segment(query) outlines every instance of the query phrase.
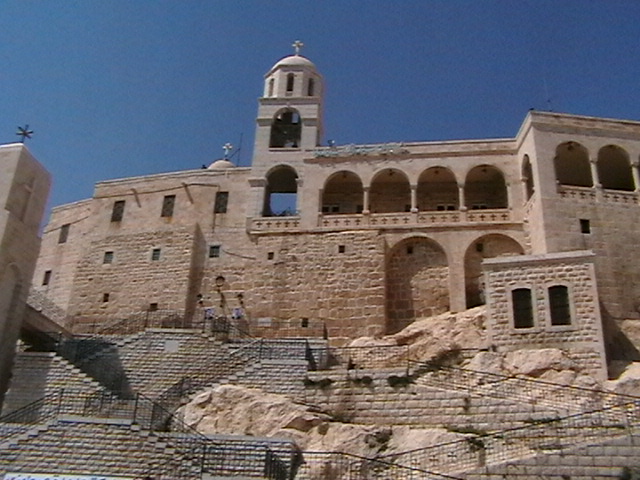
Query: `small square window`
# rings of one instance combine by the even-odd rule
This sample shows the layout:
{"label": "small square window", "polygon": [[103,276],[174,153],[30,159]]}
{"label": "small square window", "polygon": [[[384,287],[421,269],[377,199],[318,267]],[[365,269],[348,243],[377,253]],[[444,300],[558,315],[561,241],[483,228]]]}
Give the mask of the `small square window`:
{"label": "small square window", "polygon": [[164,197],[162,207],[161,213],[161,217],[172,217],[174,213],[174,209],[176,196],[174,195],[169,195]]}
{"label": "small square window", "polygon": [[590,220],[586,219],[580,219],[580,225],[581,233],[584,234],[590,234],[591,232],[590,224]]}
{"label": "small square window", "polygon": [[115,201],[113,206],[111,218],[111,222],[118,222],[122,221],[124,212],[125,205],[125,201],[123,200],[117,200],[119,201]]}
{"label": "small square window", "polygon": [[160,260],[161,254],[161,249],[159,248],[155,248],[152,250],[151,259],[152,261],[156,261]]}
{"label": "small square window", "polygon": [[215,205],[214,208],[214,213],[226,213],[227,211],[229,192],[220,191],[216,193]]}
{"label": "small square window", "polygon": [[150,303],[149,306],[148,312],[153,312],[158,311],[158,303]]}
{"label": "small square window", "polygon": [[267,256],[268,260],[273,260],[274,258],[274,252],[268,252]]}
{"label": "small square window", "polygon": [[209,248],[209,258],[219,258],[221,249],[220,245],[211,245]]}
{"label": "small square window", "polygon": [[304,328],[308,328],[309,326],[309,319],[305,317],[301,318],[301,327]]}
{"label": "small square window", "polygon": [[65,224],[60,227],[60,229],[58,241],[59,244],[66,243],[67,241],[70,228],[70,224]]}
{"label": "small square window", "polygon": [[478,243],[477,242],[475,246],[476,252],[481,253],[484,251],[484,244],[481,242]]}
{"label": "small square window", "polygon": [[42,283],[43,286],[49,285],[52,273],[52,271],[50,270],[48,270],[44,272],[44,275]]}
{"label": "small square window", "polygon": [[414,246],[411,245],[407,246],[406,251],[406,252],[408,255],[412,255],[414,250],[413,251],[413,247]]}
{"label": "small square window", "polygon": [[338,253],[345,253],[346,250],[346,246],[344,245],[339,245],[338,248]]}
{"label": "small square window", "polygon": [[106,251],[104,254],[103,260],[103,264],[110,264],[113,262],[114,256],[114,252],[112,251]]}
{"label": "small square window", "polygon": [[102,299],[103,303],[109,302],[110,298],[110,294],[108,293],[104,293]]}

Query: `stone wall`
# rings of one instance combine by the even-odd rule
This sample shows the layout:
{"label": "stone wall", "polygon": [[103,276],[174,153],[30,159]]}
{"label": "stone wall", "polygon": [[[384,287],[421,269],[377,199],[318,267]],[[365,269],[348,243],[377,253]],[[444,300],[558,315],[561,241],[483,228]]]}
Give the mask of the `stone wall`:
{"label": "stone wall", "polygon": [[[585,371],[600,379],[606,379],[606,365],[602,327],[593,262],[595,256],[590,252],[573,252],[532,256],[507,257],[491,259],[484,262],[488,299],[489,340],[498,351],[509,351],[530,348],[557,348],[567,351],[569,355]],[[568,288],[571,319],[568,325],[552,325],[550,313],[549,287],[556,285],[564,286]],[[516,289],[530,289],[533,314],[533,326],[518,329],[514,321],[514,305],[511,292]]]}

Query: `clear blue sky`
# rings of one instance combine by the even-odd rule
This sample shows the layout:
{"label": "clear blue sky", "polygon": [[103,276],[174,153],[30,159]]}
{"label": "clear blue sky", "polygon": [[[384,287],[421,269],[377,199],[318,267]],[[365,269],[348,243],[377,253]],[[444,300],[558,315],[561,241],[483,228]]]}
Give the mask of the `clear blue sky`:
{"label": "clear blue sky", "polygon": [[256,111],[264,74],[278,59],[292,53],[291,43],[297,38],[306,43],[302,53],[316,64],[326,81],[325,136],[339,144],[502,137],[513,137],[529,108],[588,115],[640,120],[640,0],[416,0],[412,1],[362,0],[172,0],[0,0],[0,143],[14,142],[16,126],[27,124],[36,132],[28,147],[54,175],[52,206],[90,197],[96,181],[138,175],[197,168],[223,156],[222,145],[228,141],[237,146],[243,134],[241,165],[250,164]]}

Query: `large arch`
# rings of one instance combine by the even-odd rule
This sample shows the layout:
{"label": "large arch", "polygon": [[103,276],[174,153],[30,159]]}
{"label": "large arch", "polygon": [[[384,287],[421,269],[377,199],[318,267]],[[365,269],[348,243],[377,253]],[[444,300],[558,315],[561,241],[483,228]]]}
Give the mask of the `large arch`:
{"label": "large arch", "polygon": [[296,171],[291,167],[287,165],[278,165],[269,171],[266,177],[267,183],[265,187],[265,191],[263,211],[263,216],[288,216],[296,214],[297,204],[297,192],[298,176]]}
{"label": "large arch", "polygon": [[328,214],[346,214],[361,213],[363,209],[363,199],[364,191],[362,182],[359,176],[352,172],[344,170],[333,174],[326,181],[323,189],[322,198],[322,212]]}
{"label": "large arch", "polygon": [[455,210],[459,210],[459,195],[457,182],[455,176],[451,170],[445,167],[436,166],[428,169],[422,172],[418,180],[417,191],[417,206],[420,211]]}
{"label": "large arch", "polygon": [[528,155],[525,154],[523,158],[521,170],[521,177],[525,187],[525,203],[533,196],[535,188],[534,185],[533,173],[531,163]]}
{"label": "large arch", "polygon": [[408,178],[405,173],[400,170],[392,168],[387,168],[378,172],[373,178],[370,189],[370,211],[373,213],[389,213],[409,211],[411,206],[411,190]]}
{"label": "large arch", "polygon": [[478,165],[470,170],[467,175],[465,182],[465,204],[468,209],[487,209],[508,208],[508,197],[506,183],[503,173],[497,168],[491,165]]}
{"label": "large arch", "polygon": [[270,139],[269,148],[299,148],[300,144],[302,128],[302,121],[299,112],[292,108],[286,108],[279,111],[274,115],[271,126]]}
{"label": "large arch", "polygon": [[424,237],[411,237],[401,241],[390,250],[386,264],[386,300],[387,334],[396,333],[411,323],[417,318],[430,316],[445,312],[450,309],[450,304],[448,284],[449,280],[449,268],[445,252],[437,242]]}
{"label": "large arch", "polygon": [[597,167],[599,182],[603,188],[607,189],[627,191],[635,191],[635,186],[629,156],[627,152],[621,147],[614,145],[608,145],[601,148],[598,153],[597,163]]}
{"label": "large arch", "polygon": [[524,248],[517,241],[512,238],[502,234],[487,234],[476,239],[470,244],[465,253],[464,263],[465,271],[465,283],[466,305],[468,309],[485,303],[485,293],[482,278],[482,269],[481,264],[484,259],[509,255],[524,255]]}
{"label": "large arch", "polygon": [[593,186],[593,182],[589,160],[588,152],[585,147],[576,142],[570,141],[558,145],[556,149],[556,155],[554,158],[554,165],[557,183],[564,185],[575,186],[589,187]]}

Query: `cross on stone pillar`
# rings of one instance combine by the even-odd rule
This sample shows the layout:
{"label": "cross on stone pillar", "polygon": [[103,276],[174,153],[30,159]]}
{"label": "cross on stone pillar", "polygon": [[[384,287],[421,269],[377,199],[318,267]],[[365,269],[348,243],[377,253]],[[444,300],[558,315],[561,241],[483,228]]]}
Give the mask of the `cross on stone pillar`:
{"label": "cross on stone pillar", "polygon": [[304,46],[303,42],[297,40],[291,45],[293,46],[295,51],[295,55],[298,56],[302,47]]}
{"label": "cross on stone pillar", "polygon": [[23,127],[18,126],[17,128],[18,130],[16,134],[17,135],[21,137],[21,143],[25,143],[25,139],[31,139],[32,136],[34,132],[32,132],[34,131],[29,129],[29,125],[28,124]]}

